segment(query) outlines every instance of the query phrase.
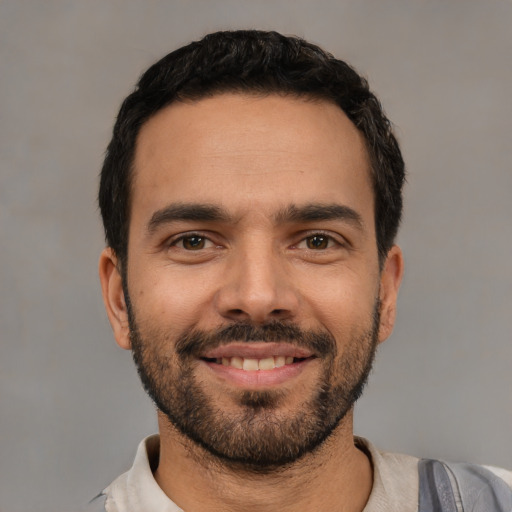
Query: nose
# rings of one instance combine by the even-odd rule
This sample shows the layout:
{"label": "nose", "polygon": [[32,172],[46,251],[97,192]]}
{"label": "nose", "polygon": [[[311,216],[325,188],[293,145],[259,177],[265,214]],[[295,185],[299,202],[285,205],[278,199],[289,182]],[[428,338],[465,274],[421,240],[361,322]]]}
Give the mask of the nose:
{"label": "nose", "polygon": [[271,248],[261,248],[257,250],[253,247],[233,255],[227,264],[221,285],[215,296],[215,306],[218,313],[224,318],[234,321],[244,321],[256,324],[264,324],[274,320],[290,320],[296,317],[300,302],[295,283],[291,281],[290,269],[285,257],[275,254]]}

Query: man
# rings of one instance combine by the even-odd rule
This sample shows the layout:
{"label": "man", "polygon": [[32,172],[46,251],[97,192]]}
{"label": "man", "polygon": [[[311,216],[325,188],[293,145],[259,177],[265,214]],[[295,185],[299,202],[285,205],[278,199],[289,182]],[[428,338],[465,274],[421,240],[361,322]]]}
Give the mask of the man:
{"label": "man", "polygon": [[111,512],[160,511],[403,511],[512,510],[511,474],[501,470],[420,460],[412,457],[378,452],[368,441],[353,437],[353,408],[370,372],[377,344],[385,340],[392,331],[403,264],[401,251],[394,243],[401,215],[404,163],[387,119],[367,84],[351,67],[307,42],[273,33],[243,31],[212,34],[168,55],[143,74],[135,90],[122,104],[102,171],[99,198],[108,245],[100,258],[100,275],[106,308],[118,345],[131,350],[143,384],[158,408],[159,434],[141,442],[132,469],[115,480],[90,505],[91,509]]}

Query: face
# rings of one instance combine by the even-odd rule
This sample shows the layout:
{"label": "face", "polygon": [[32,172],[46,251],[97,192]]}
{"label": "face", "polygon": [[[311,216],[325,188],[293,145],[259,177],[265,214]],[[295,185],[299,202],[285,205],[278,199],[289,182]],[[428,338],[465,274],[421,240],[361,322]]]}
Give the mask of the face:
{"label": "face", "polygon": [[386,338],[392,328],[396,296],[401,274],[401,254],[393,247],[381,272],[378,260],[369,164],[362,136],[339,108],[331,103],[270,95],[266,97],[224,94],[192,103],[176,103],[159,112],[141,128],[135,155],[126,279],[123,287],[113,254],[106,249],[99,264],[105,299],[118,344],[133,351],[143,383],[161,411],[178,431],[220,458],[264,469],[289,463],[316,448],[337,429],[359,395],[370,370],[377,342]]}

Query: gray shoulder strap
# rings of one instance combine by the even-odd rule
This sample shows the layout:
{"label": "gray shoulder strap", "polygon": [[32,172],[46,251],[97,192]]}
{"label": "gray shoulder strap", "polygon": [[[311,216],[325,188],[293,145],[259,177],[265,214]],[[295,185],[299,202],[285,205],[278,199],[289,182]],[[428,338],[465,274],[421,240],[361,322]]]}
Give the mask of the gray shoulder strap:
{"label": "gray shoulder strap", "polygon": [[418,464],[419,476],[419,503],[418,512],[458,512],[454,494],[449,476],[444,466],[441,462],[433,460],[421,459]]}
{"label": "gray shoulder strap", "polygon": [[100,494],[90,501],[87,505],[82,511],[83,512],[106,512],[105,504],[106,502],[106,495],[102,493],[100,493]]}
{"label": "gray shoulder strap", "polygon": [[440,461],[423,459],[418,463],[419,475],[419,512],[460,512],[457,502],[461,505],[464,512],[512,512],[512,490],[505,482],[490,471],[478,465],[445,463]]}

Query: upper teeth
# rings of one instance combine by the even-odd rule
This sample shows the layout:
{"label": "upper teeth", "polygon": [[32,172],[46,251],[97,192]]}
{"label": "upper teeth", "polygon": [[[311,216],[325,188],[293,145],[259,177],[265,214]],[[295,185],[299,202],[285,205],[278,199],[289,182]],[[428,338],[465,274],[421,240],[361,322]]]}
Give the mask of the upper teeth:
{"label": "upper teeth", "polygon": [[275,368],[284,366],[286,364],[292,364],[294,358],[291,356],[276,356],[260,359],[243,358],[235,356],[228,358],[229,357],[218,358],[216,362],[225,366],[230,366],[238,369],[242,369],[247,371],[266,370],[270,370]]}

